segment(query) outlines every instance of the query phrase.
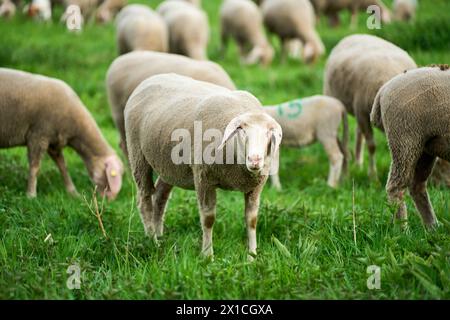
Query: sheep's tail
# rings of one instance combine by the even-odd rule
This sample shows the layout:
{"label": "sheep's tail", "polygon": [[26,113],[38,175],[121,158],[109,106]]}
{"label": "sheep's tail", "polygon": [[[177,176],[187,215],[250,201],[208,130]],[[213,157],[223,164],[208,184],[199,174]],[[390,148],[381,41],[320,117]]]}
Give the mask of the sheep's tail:
{"label": "sheep's tail", "polygon": [[342,139],[342,143],[340,144],[341,148],[341,152],[342,152],[344,157],[343,162],[343,172],[346,173],[348,168],[349,159],[350,157],[348,148],[349,136],[348,115],[346,110],[343,106],[342,117],[343,128]]}
{"label": "sheep's tail", "polygon": [[383,131],[384,131],[382,119],[381,106],[380,102],[382,89],[380,89],[375,97],[370,116],[370,122]]}

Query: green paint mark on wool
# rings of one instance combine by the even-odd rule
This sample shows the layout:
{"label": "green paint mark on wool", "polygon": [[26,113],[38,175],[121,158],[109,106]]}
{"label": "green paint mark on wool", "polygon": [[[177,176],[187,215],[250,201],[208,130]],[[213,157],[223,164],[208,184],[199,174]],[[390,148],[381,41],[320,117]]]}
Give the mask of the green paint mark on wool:
{"label": "green paint mark on wool", "polygon": [[301,99],[298,99],[294,100],[277,105],[277,112],[280,117],[284,116],[290,119],[294,119],[298,117],[302,112],[302,108],[303,108],[301,101]]}

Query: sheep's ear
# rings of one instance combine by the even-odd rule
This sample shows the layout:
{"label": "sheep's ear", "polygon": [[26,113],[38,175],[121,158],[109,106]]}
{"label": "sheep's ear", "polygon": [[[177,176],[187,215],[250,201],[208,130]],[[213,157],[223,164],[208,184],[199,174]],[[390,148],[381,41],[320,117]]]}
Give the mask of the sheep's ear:
{"label": "sheep's ear", "polygon": [[121,161],[115,156],[109,156],[105,161],[105,168],[108,185],[109,192],[107,192],[108,198],[113,199],[119,192],[121,188],[122,182],[122,177],[123,169]]}
{"label": "sheep's ear", "polygon": [[269,175],[277,174],[279,169],[279,148],[281,143],[282,135],[277,129],[272,129],[272,132],[270,146],[270,156],[271,160],[270,167]]}
{"label": "sheep's ear", "polygon": [[224,135],[221,143],[218,148],[219,151],[223,149],[228,140],[230,140],[238,131],[241,127],[241,120],[237,118],[234,118],[227,126],[224,132]]}

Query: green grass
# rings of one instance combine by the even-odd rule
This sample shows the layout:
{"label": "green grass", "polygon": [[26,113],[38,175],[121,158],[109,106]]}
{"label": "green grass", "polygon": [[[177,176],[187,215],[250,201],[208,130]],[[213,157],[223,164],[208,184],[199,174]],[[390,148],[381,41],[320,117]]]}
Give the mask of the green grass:
{"label": "green grass", "polygon": [[[369,182],[366,166],[362,171],[352,163],[349,174],[339,190],[331,190],[326,184],[329,163],[320,145],[315,145],[301,150],[283,149],[281,166],[282,194],[267,186],[263,193],[258,226],[259,255],[254,263],[246,263],[246,239],[242,193],[219,192],[217,218],[214,230],[215,261],[200,258],[201,231],[194,192],[175,189],[168,207],[165,235],[160,247],[145,237],[135,202],[135,188],[128,170],[125,175],[123,188],[117,200],[104,206],[103,221],[108,238],[103,237],[96,218],[89,210],[88,201],[72,198],[65,193],[60,175],[48,156],[44,161],[38,183],[38,199],[29,200],[25,195],[27,168],[25,148],[0,150],[0,298],[91,299],[165,299],[169,298],[204,299],[307,299],[415,299],[450,298],[450,217],[448,188],[430,187],[430,195],[441,225],[434,233],[426,232],[409,197],[410,231],[404,232],[391,222],[392,211],[387,205],[384,191],[390,160],[384,136],[377,131],[377,162],[381,183]],[[60,78],[72,86],[95,117],[109,142],[118,150],[118,135],[111,120],[104,84],[106,70],[116,56],[113,24],[102,26],[88,24],[81,34],[71,34],[57,21],[59,14],[52,24],[35,23],[20,16],[11,21],[0,20],[0,66],[20,69]],[[265,104],[272,104],[321,92],[325,56],[317,65],[309,66],[293,59],[282,65],[278,56],[271,67],[244,67],[239,64],[235,45],[231,45],[224,60],[218,57],[218,0],[203,0],[213,30],[208,54],[227,70],[239,88],[249,90]],[[420,65],[450,62],[449,2],[441,1],[422,1],[416,25],[396,23],[374,32],[406,48]],[[343,23],[339,29],[330,29],[323,18],[318,27],[328,51],[344,36],[356,32],[371,32],[365,28],[365,14],[360,14],[359,28],[350,31],[348,14],[342,13]],[[93,188],[81,160],[73,151],[65,150],[71,174],[80,192],[90,200]],[[80,264],[82,275],[81,290],[68,290],[66,269],[73,263]],[[381,266],[381,290],[369,290],[366,285],[368,265]],[[356,245],[353,236],[352,200],[353,180],[355,188]],[[44,241],[50,232],[54,241]],[[160,1],[149,1],[153,7]]]}

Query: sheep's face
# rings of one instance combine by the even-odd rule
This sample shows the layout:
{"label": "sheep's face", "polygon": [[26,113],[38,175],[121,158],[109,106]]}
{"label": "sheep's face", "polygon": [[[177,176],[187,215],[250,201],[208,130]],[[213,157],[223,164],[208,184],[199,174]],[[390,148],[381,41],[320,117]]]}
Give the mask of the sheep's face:
{"label": "sheep's face", "polygon": [[97,187],[97,189],[102,196],[106,196],[110,200],[115,199],[121,188],[122,183],[123,167],[121,160],[115,155],[111,155],[104,158],[97,159],[96,163],[92,171],[91,176],[93,181]]}
{"label": "sheep's face", "polygon": [[[282,137],[282,131],[280,126],[275,120],[265,113],[246,113],[231,120],[227,127],[226,127],[223,139],[219,149],[223,148],[227,141],[237,134],[245,143],[245,161],[247,169],[253,173],[261,173],[266,164],[267,158],[273,159],[274,157],[278,157],[278,150]],[[276,158],[274,162],[278,162]]]}
{"label": "sheep's face", "polygon": [[113,18],[113,16],[111,12],[105,8],[101,8],[97,11],[96,16],[96,18],[97,22],[102,23],[106,23],[112,20]]}

